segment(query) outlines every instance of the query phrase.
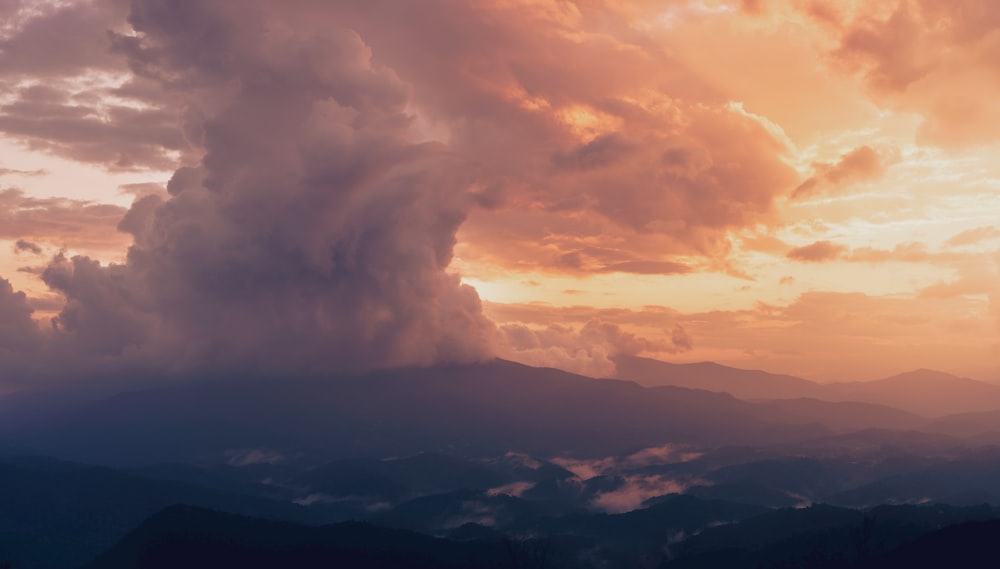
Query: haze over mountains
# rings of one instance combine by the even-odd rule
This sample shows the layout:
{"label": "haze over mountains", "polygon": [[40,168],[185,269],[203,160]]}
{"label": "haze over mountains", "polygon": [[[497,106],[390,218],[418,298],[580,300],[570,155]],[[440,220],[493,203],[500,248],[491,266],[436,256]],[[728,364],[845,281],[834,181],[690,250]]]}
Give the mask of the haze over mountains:
{"label": "haze over mountains", "polygon": [[1000,385],[978,381],[932,370],[915,370],[879,380],[835,383],[818,383],[793,376],[774,374],[758,370],[743,370],[709,362],[686,364],[675,364],[634,356],[618,356],[614,358],[618,371],[616,376],[650,386],[668,385],[728,393],[743,399],[780,399],[811,398],[829,401],[854,401],[890,406],[929,417],[996,410],[1000,398]]}

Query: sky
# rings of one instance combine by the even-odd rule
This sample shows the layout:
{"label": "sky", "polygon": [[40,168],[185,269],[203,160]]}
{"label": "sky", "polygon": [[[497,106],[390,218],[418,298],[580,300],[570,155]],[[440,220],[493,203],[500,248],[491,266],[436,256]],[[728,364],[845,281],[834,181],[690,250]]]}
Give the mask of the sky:
{"label": "sky", "polygon": [[1000,382],[1000,87],[1000,11],[991,0],[493,0],[314,0],[175,3],[164,0],[0,0],[0,326],[0,376],[7,389],[111,374],[330,373],[396,366],[465,362],[500,357],[597,376],[613,376],[615,354],[641,355],[676,362],[711,361],[827,381],[873,379],[916,368],[930,368]]}

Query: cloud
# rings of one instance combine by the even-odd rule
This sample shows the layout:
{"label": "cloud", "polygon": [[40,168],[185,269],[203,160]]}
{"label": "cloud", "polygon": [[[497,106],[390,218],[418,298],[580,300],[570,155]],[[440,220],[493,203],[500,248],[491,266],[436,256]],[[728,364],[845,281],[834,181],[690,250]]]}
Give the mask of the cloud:
{"label": "cloud", "polygon": [[[102,210],[133,238],[126,263],[105,265],[84,256],[57,256],[41,275],[45,283],[67,299],[54,322],[48,349],[63,356],[50,359],[76,368],[111,369],[124,366],[170,373],[226,369],[257,373],[310,373],[477,360],[491,355],[492,324],[482,316],[477,293],[448,271],[457,230],[469,205],[461,160],[440,143],[429,142],[413,133],[409,88],[393,71],[372,61],[371,50],[355,32],[319,20],[307,25],[267,3],[225,2],[179,6],[154,0],[133,1],[129,21],[136,35],[115,36],[116,49],[143,81],[156,82],[169,97],[179,101],[201,160],[176,170],[165,194],[142,194],[127,212]],[[10,231],[21,237],[36,235],[45,216],[22,205],[31,198],[10,190],[0,194],[8,220],[29,221]],[[94,212],[95,205],[55,200],[37,203],[45,213]],[[132,117],[121,124],[144,126]]]}
{"label": "cloud", "polygon": [[982,226],[963,231],[953,236],[946,241],[945,245],[953,247],[963,246],[977,244],[984,241],[991,240],[1000,239],[1000,228],[993,226]]}
{"label": "cloud", "polygon": [[673,346],[678,352],[689,351],[693,348],[693,341],[690,335],[687,331],[681,324],[677,323],[674,326],[671,332],[671,342]]}
{"label": "cloud", "polygon": [[825,240],[815,242],[809,245],[790,250],[786,255],[789,259],[802,262],[822,262],[829,261],[841,258],[847,250],[847,247]]}
{"label": "cloud", "polygon": [[525,492],[535,487],[537,483],[526,481],[517,481],[487,490],[487,494],[491,496],[502,495],[506,495],[516,497],[520,497]]}
{"label": "cloud", "polygon": [[241,467],[260,464],[265,464],[272,465],[286,462],[287,458],[281,453],[270,449],[261,448],[257,449],[235,450],[226,452],[227,464],[231,466]]}
{"label": "cloud", "polygon": [[790,250],[785,256],[789,259],[802,262],[817,262],[840,261],[862,263],[879,263],[892,262],[915,263],[951,263],[963,259],[963,255],[946,252],[934,252],[929,250],[926,244],[918,242],[901,243],[890,249],[886,249],[874,247],[860,247],[851,249],[846,246],[823,240],[801,247]]}
{"label": "cloud", "polygon": [[660,31],[643,23],[657,18],[659,7],[644,3],[456,3],[432,1],[416,6],[376,1],[348,4],[339,12],[370,44],[374,52],[414,86],[415,104],[440,135],[476,164],[478,202],[485,210],[474,211],[461,231],[461,258],[482,263],[555,273],[626,272],[669,274],[685,270],[674,255],[723,256],[728,249],[727,231],[774,220],[776,198],[792,190],[798,178],[782,159],[791,150],[773,124],[733,103],[660,46]]}
{"label": "cloud", "polygon": [[530,365],[559,368],[593,377],[613,377],[616,369],[612,357],[619,355],[633,355],[644,352],[675,353],[692,350],[693,340],[679,323],[662,339],[652,340],[624,330],[619,325],[593,318],[578,328],[559,325],[531,326],[520,323],[505,323],[499,327],[500,337],[498,348],[501,356]]}
{"label": "cloud", "polygon": [[674,464],[686,462],[700,458],[702,454],[690,448],[668,443],[660,446],[644,448],[630,454],[621,456],[611,456],[594,459],[587,459],[563,457],[550,458],[551,462],[573,473],[579,480],[584,481],[598,476],[626,474],[630,471],[656,465]]}
{"label": "cloud", "polygon": [[18,254],[24,252],[36,255],[40,255],[43,253],[43,249],[38,244],[21,239],[18,239],[14,245],[14,252]]}
{"label": "cloud", "polygon": [[605,266],[600,270],[603,272],[617,272],[638,274],[653,275],[683,274],[689,272],[692,268],[684,264],[667,261],[628,261]]}
{"label": "cloud", "polygon": [[687,485],[676,480],[657,475],[641,476],[624,476],[624,483],[620,487],[608,492],[599,493],[591,502],[592,506],[607,513],[614,514],[629,512],[641,508],[645,502],[651,498],[674,493],[681,493],[686,490]]}
{"label": "cloud", "polygon": [[918,242],[911,242],[897,245],[892,249],[884,249],[868,247],[855,248],[847,259],[853,262],[866,262],[875,263],[892,261],[897,262],[903,262],[920,263],[950,261],[957,260],[959,256],[947,253],[935,253],[928,250],[926,244]]}
{"label": "cloud", "polygon": [[553,306],[540,303],[520,304],[485,303],[486,312],[501,327],[514,323],[537,328],[556,326],[577,329],[596,317],[658,345],[669,345],[669,330],[679,322],[697,341],[690,352],[642,354],[652,357],[686,362],[711,361],[746,369],[761,369],[823,380],[873,379],[920,367],[944,370],[987,380],[995,370],[996,339],[1000,326],[1000,279],[996,278],[1000,260],[991,258],[986,266],[979,262],[960,263],[960,278],[944,281],[914,294],[872,295],[854,292],[808,291],[783,302],[761,303],[745,308],[682,312],[666,306],[646,306],[634,308],[597,308],[589,306]]}
{"label": "cloud", "polygon": [[[150,109],[138,109],[123,105],[99,109],[70,100],[66,93],[45,87],[32,86],[15,91],[16,101],[0,106],[0,131],[31,149],[44,151],[77,161],[95,163],[113,170],[168,169],[176,165],[176,155],[187,149],[187,144],[177,126],[177,115],[170,110]],[[46,94],[39,96],[39,89],[46,89]]]}
{"label": "cloud", "polygon": [[587,480],[598,476],[624,474],[632,470],[644,468],[649,466],[682,463],[699,458],[702,454],[689,448],[671,444],[667,444],[659,446],[644,448],[628,455],[607,457],[595,459],[586,459],[559,457],[554,458],[550,461],[571,472],[581,480]]}
{"label": "cloud", "polygon": [[44,4],[21,3],[8,18],[11,23],[0,41],[0,82],[7,96],[0,108],[0,132],[31,149],[44,151],[74,160],[95,163],[111,170],[168,169],[175,167],[179,157],[190,149],[181,129],[179,113],[168,105],[162,90],[138,89],[124,77],[129,75],[128,60],[114,45],[115,33],[127,30],[128,2],[121,0],[82,0],[77,2]]}
{"label": "cloud", "polygon": [[[46,243],[57,247],[103,251],[120,250],[129,242],[126,235],[115,230],[117,225],[126,212],[124,208],[117,206],[63,198],[42,198],[32,197],[17,189],[1,189],[0,194],[0,239],[10,239],[25,243],[32,242],[37,247],[39,243]],[[36,252],[34,248],[17,247],[22,251]]]}
{"label": "cloud", "polygon": [[14,291],[9,281],[0,279],[0,369],[8,375],[9,381],[18,379],[10,376],[23,371],[19,364],[25,355],[32,356],[38,353],[42,340],[42,336],[38,326],[32,318],[33,309],[24,293]]}
{"label": "cloud", "polygon": [[899,108],[918,112],[924,118],[917,137],[921,142],[950,147],[995,142],[1000,122],[1000,105],[992,95],[995,89],[995,53],[1000,20],[991,3],[981,0],[897,0],[881,3],[858,3],[855,10],[841,10],[837,1],[825,0],[810,3],[813,16],[827,15],[819,19],[833,33],[837,46],[830,54],[843,68],[863,76],[876,97]]}
{"label": "cloud", "polygon": [[35,177],[47,175],[48,172],[44,169],[28,170],[5,168],[0,168],[0,176],[6,176],[10,175],[23,176]]}
{"label": "cloud", "polygon": [[15,2],[7,6],[8,13],[4,14],[5,32],[0,38],[0,75],[7,77],[39,76],[53,78],[86,69],[105,70],[117,69],[122,64],[110,51],[109,30],[124,25],[129,3],[119,0],[110,1],[82,0],[74,2]]}
{"label": "cloud", "polygon": [[876,150],[869,146],[861,146],[845,154],[835,163],[814,162],[812,166],[815,174],[798,186],[792,194],[792,199],[800,199],[812,196],[833,193],[851,184],[880,178],[884,173],[890,159],[882,156]]}
{"label": "cloud", "polygon": [[702,454],[680,445],[667,444],[662,446],[644,448],[626,457],[623,462],[628,467],[635,468],[661,464],[668,464],[692,461],[702,456]]}
{"label": "cloud", "polygon": [[[858,124],[838,124],[847,106],[866,116],[878,106],[924,115],[921,141],[944,145],[993,140],[997,131],[990,85],[994,17],[969,0],[889,2],[880,9],[811,1],[816,28],[773,44],[784,46],[814,32],[832,35],[836,65],[864,77],[877,103],[832,101],[852,94],[850,79],[817,86],[766,101],[721,68],[671,39],[682,30],[656,24],[664,5],[646,2],[393,2],[389,0],[275,3],[223,1],[181,6],[159,0],[86,0],[29,10],[7,3],[0,46],[0,131],[32,148],[113,169],[173,169],[168,187],[134,187],[135,201],[128,210],[75,200],[36,198],[13,189],[0,192],[0,238],[69,251],[38,272],[67,302],[46,335],[50,362],[91,362],[96,369],[233,369],[325,371],[477,359],[494,353],[604,375],[612,353],[678,354],[680,358],[751,353],[792,360],[808,348],[789,332],[806,326],[790,315],[805,303],[822,318],[821,305],[850,314],[882,304],[889,320],[911,322],[913,329],[869,321],[871,327],[920,339],[938,332],[913,318],[927,311],[942,328],[976,329],[984,299],[911,297],[905,307],[889,299],[799,298],[737,310],[682,314],[667,307],[614,311],[584,307],[506,306],[499,332],[483,316],[477,295],[450,272],[456,267],[541,274],[628,280],[627,275],[674,275],[724,270],[737,275],[733,241],[743,238],[740,252],[759,251],[803,261],[947,263],[950,270],[968,261],[960,252],[938,252],[918,243],[853,249],[825,240],[793,250],[780,239],[784,198],[835,195],[882,174],[895,157],[876,141],[815,165],[807,182],[791,167],[799,158],[793,142],[813,144],[778,126],[820,124],[857,133]],[[743,15],[678,9],[685,22],[710,22],[683,32],[708,38]],[[816,204],[825,227],[871,211],[869,199],[839,208]],[[119,250],[132,243],[125,263],[103,264],[72,251]],[[748,1],[755,39],[770,13],[786,7]],[[788,64],[819,75],[809,50],[784,50],[807,56]],[[878,202],[892,209],[909,198],[899,194]]]}

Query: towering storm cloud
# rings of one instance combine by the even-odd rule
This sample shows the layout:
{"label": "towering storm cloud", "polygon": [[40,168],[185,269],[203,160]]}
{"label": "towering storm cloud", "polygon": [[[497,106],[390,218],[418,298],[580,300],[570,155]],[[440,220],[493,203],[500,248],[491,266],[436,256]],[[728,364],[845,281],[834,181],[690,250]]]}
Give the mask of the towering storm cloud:
{"label": "towering storm cloud", "polygon": [[[491,325],[481,314],[477,293],[447,272],[458,228],[466,214],[466,181],[443,145],[418,140],[408,111],[408,88],[391,70],[373,65],[370,50],[355,32],[324,23],[312,29],[289,25],[269,3],[239,2],[181,3],[146,0],[133,2],[129,20],[136,33],[113,37],[113,50],[126,55],[138,83],[162,86],[164,100],[182,109],[186,164],[175,172],[164,194],[140,198],[119,223],[134,239],[125,264],[104,266],[84,256],[58,257],[42,273],[43,282],[66,297],[66,305],[54,320],[53,350],[63,355],[125,361],[153,361],[179,369],[213,367],[242,370],[326,371],[479,359],[488,355]],[[2,303],[22,319],[17,297],[7,292]]]}

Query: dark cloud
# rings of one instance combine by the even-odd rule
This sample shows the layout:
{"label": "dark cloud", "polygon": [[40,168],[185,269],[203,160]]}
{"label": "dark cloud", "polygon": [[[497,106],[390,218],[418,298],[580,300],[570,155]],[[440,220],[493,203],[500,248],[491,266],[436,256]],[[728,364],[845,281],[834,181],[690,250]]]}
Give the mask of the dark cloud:
{"label": "dark cloud", "polygon": [[26,356],[34,355],[39,350],[42,338],[39,328],[32,318],[33,310],[24,293],[14,291],[9,281],[0,278],[0,370],[10,373],[18,371],[18,363],[23,365]]}
{"label": "dark cloud", "polygon": [[634,150],[631,144],[626,141],[617,133],[602,135],[566,153],[556,153],[552,160],[556,165],[563,168],[585,170],[611,165],[617,160],[625,158]]}
{"label": "dark cloud", "polygon": [[67,301],[52,322],[57,335],[55,340],[74,355],[120,356],[128,349],[138,349],[150,341],[152,316],[145,313],[135,305],[136,296],[142,293],[123,265],[103,266],[96,261],[79,256],[68,259],[60,254],[42,273],[41,278],[52,290],[63,294]]}
{"label": "dark cloud", "polygon": [[822,262],[838,260],[847,262],[870,263],[900,262],[907,263],[949,263],[963,259],[962,255],[945,252],[934,252],[929,250],[926,244],[918,242],[903,243],[889,249],[870,247],[860,247],[852,249],[845,246],[824,240],[805,246],[793,249],[786,254],[787,258],[797,261],[806,262]]}
{"label": "dark cloud", "polygon": [[679,323],[674,326],[670,336],[674,349],[673,351],[690,351],[693,347],[693,340],[684,327]]}
{"label": "dark cloud", "polygon": [[39,255],[43,253],[43,249],[38,244],[28,241],[19,238],[14,244],[14,252],[18,254],[24,252],[36,255]]}
{"label": "dark cloud", "polygon": [[370,50],[355,32],[320,22],[291,29],[283,11],[267,3],[229,2],[179,4],[154,0],[136,0],[129,18],[138,35],[116,39],[136,73],[185,101],[191,132],[198,132],[200,163],[178,170],[168,185],[169,194],[147,193],[121,218],[119,227],[134,237],[125,265],[103,265],[84,256],[57,257],[41,275],[45,283],[67,299],[55,320],[50,349],[72,356],[179,370],[229,369],[246,371],[319,372],[478,359],[489,355],[492,325],[481,315],[477,293],[446,272],[468,202],[460,162],[440,144],[422,142],[412,134],[408,87],[390,70],[372,63]]}
{"label": "dark cloud", "polygon": [[793,249],[786,254],[787,258],[797,261],[806,262],[824,262],[839,259],[848,251],[847,247],[824,240],[818,241],[809,245]]}
{"label": "dark cloud", "polygon": [[691,267],[681,263],[666,261],[627,261],[604,266],[601,272],[616,272],[640,274],[658,274],[662,275],[675,274],[683,274],[691,271]]}
{"label": "dark cloud", "polygon": [[797,187],[792,195],[792,200],[821,194],[831,193],[849,184],[876,179],[882,176],[887,166],[887,159],[882,157],[878,152],[869,146],[861,146],[845,154],[836,163],[827,163],[819,162],[812,164],[815,174]]}

